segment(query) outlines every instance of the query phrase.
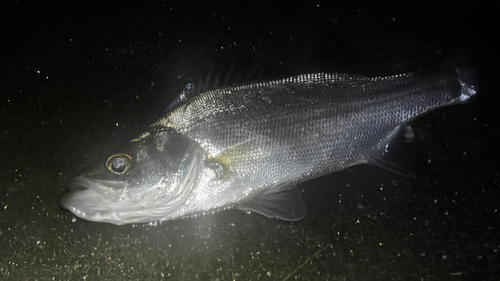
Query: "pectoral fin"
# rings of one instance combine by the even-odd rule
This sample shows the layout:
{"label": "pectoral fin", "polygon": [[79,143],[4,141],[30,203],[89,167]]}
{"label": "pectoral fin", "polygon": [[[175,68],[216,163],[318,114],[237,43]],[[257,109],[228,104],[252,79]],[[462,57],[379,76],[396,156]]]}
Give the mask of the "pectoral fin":
{"label": "pectoral fin", "polygon": [[296,185],[288,185],[283,184],[276,186],[259,191],[242,200],[235,208],[241,210],[255,212],[270,218],[275,218],[288,221],[296,221],[302,219],[306,214],[305,207],[301,197],[301,194]]}

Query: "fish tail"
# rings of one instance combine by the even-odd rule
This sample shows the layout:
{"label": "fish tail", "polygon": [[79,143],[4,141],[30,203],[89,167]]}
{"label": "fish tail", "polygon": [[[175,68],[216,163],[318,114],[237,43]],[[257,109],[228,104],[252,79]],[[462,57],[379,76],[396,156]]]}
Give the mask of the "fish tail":
{"label": "fish tail", "polygon": [[458,80],[461,86],[460,101],[465,102],[476,96],[477,92],[477,73],[476,69],[469,68],[465,67],[456,67],[455,69],[458,75]]}

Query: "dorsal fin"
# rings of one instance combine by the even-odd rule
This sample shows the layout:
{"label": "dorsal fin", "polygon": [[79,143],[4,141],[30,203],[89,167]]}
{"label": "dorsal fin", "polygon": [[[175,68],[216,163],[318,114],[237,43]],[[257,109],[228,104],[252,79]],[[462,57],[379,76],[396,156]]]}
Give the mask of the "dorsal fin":
{"label": "dorsal fin", "polygon": [[187,83],[181,92],[173,99],[168,103],[163,113],[165,113],[172,109],[173,108],[189,99],[191,97],[192,89],[193,88],[192,83]]}
{"label": "dorsal fin", "polygon": [[257,81],[263,81],[280,79],[294,75],[299,74],[301,71],[294,71],[288,66],[267,61],[260,61],[250,57],[235,60],[232,56],[226,58],[222,58],[207,65],[202,65],[187,72],[178,74],[178,80],[191,83],[192,87],[190,94],[191,98],[205,92],[216,89],[226,87],[250,83]]}

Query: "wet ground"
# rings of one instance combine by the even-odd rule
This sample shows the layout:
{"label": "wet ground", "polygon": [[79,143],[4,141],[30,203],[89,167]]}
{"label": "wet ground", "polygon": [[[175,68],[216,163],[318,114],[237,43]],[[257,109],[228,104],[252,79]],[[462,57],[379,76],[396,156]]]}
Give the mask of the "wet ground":
{"label": "wet ground", "polygon": [[484,94],[493,95],[498,91],[493,85],[498,61],[495,22],[499,6],[492,1],[404,1],[338,1],[332,4],[245,4],[215,1],[211,4],[179,4],[162,1],[132,4],[47,1],[5,1],[0,7],[2,38],[0,62],[0,148],[0,280],[397,280],[498,280],[500,259],[499,168],[500,110],[496,102],[479,102],[440,109],[412,122],[423,141],[429,160],[429,170],[415,178],[405,178],[377,168],[359,166],[300,185],[308,210],[308,217],[296,223],[288,223],[233,211],[151,225],[144,224],[119,226],[83,221],[60,209],[57,204],[70,178],[76,175],[88,164],[139,133],[145,125],[154,120],[166,104],[184,85],[218,69],[231,69],[241,77],[247,65],[276,76],[315,71],[344,71],[372,75],[394,74],[431,65],[462,45],[471,52],[471,61],[479,66],[479,83]]}

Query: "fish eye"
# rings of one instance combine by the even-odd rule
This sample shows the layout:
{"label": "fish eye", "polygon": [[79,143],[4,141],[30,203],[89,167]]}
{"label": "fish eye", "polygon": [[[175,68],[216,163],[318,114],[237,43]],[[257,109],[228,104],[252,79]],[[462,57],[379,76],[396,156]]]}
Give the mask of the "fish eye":
{"label": "fish eye", "polygon": [[131,157],[127,154],[123,153],[119,153],[113,155],[107,159],[106,163],[106,167],[110,172],[121,175],[125,174],[127,172],[131,165]]}

